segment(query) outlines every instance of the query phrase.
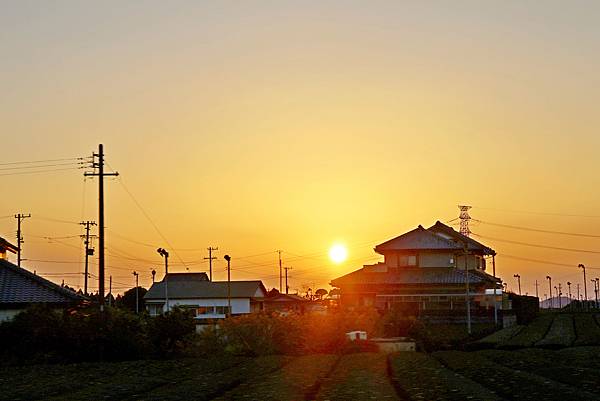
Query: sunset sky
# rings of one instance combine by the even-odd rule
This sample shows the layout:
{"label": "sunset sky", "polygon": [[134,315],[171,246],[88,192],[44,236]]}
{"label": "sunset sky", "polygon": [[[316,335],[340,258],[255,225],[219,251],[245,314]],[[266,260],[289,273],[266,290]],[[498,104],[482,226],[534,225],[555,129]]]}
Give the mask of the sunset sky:
{"label": "sunset sky", "polygon": [[[278,286],[277,249],[283,250],[284,266],[291,266],[290,290],[325,287],[331,279],[379,259],[372,249],[378,243],[417,227],[458,218],[458,204],[474,205],[470,216],[484,222],[600,236],[600,178],[597,158],[600,147],[600,49],[599,2],[517,1],[506,2],[454,1],[408,2],[389,1],[217,2],[149,1],[143,2],[7,1],[0,6],[0,116],[3,155],[0,161],[0,236],[15,242],[16,212],[33,214],[24,224],[23,266],[74,286],[83,285],[80,220],[97,220],[97,180],[83,179],[83,169],[16,175],[9,162],[88,157],[103,142],[109,165],[122,175],[106,180],[107,276],[112,274],[116,293],[133,286],[132,270],[140,271],[140,283],[148,287],[153,266],[163,276],[158,246],[171,249],[172,271],[206,271],[207,246],[218,246],[215,278],[226,279],[224,253],[232,255],[232,279],[262,279],[268,287]],[[534,279],[541,281],[540,297],[549,290],[544,276],[551,274],[554,283],[581,282],[579,262],[600,269],[600,239],[527,231],[472,222],[473,237],[498,251],[497,272],[516,291],[515,272],[522,275],[523,292],[535,293]],[[347,244],[348,260],[336,266],[328,257],[329,247],[338,242]],[[591,251],[576,252],[527,246],[501,240]],[[516,259],[512,256],[569,265],[551,265]],[[588,280],[600,275],[600,270],[589,269]]]}

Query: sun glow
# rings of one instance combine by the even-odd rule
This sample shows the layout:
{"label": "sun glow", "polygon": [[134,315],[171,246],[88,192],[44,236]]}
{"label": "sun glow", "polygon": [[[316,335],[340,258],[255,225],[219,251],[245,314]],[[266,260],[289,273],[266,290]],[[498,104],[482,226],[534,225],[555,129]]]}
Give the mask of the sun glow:
{"label": "sun glow", "polygon": [[345,245],[341,244],[335,244],[330,248],[329,252],[329,256],[332,261],[337,264],[344,262],[347,258],[348,253],[346,248]]}

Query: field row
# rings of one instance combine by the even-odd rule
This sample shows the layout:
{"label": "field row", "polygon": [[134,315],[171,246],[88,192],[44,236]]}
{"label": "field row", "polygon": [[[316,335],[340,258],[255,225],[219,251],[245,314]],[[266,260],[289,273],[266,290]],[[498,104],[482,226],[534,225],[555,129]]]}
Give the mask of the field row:
{"label": "field row", "polygon": [[514,326],[496,332],[478,341],[476,345],[482,348],[514,349],[534,347],[551,348],[560,348],[574,346],[591,346],[600,345],[600,316],[587,313],[575,313],[571,314],[563,313],[546,313],[541,315],[529,324],[525,326]]}

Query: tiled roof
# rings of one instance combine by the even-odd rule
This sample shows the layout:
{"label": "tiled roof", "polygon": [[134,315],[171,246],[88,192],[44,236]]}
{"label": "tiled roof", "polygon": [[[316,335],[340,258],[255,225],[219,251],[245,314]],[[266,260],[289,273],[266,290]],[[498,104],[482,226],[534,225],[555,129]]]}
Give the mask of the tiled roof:
{"label": "tiled roof", "polygon": [[451,240],[442,237],[420,226],[415,229],[376,246],[374,251],[381,253],[391,250],[457,250],[462,249],[462,246]]}
{"label": "tiled roof", "polygon": [[415,229],[376,246],[375,251],[379,253],[383,253],[387,251],[434,250],[447,250],[462,251],[466,243],[469,251],[480,251],[485,254],[490,255],[494,255],[495,251],[476,241],[459,233],[452,228],[438,221],[431,227],[426,229],[420,225]]}
{"label": "tiled roof", "polygon": [[[464,284],[466,281],[466,274],[464,270],[453,268],[403,268],[393,272],[369,272],[362,269],[355,271],[331,281],[331,285],[338,287],[346,285],[365,284]],[[469,270],[469,282],[472,284],[497,281],[494,277],[478,271]]]}
{"label": "tiled roof", "polygon": [[45,303],[69,303],[82,300],[81,296],[72,291],[62,287],[11,263],[0,258],[0,305],[8,303],[12,304]]}
{"label": "tiled roof", "polygon": [[468,246],[468,250],[476,250],[484,252],[484,254],[495,255],[495,251],[490,248],[471,238],[464,235],[450,227],[444,224],[439,221],[437,221],[432,227],[428,228],[428,231],[451,238],[454,241],[461,244],[461,248],[465,242]]}
{"label": "tiled roof", "polygon": [[[227,281],[209,281],[192,279],[190,280],[173,279],[177,274],[168,274],[168,293],[169,299],[202,298],[227,298]],[[231,298],[241,298],[264,297],[266,294],[266,289],[259,279],[254,281],[231,281]],[[165,286],[163,281],[154,283],[144,297],[145,300],[160,299],[165,299]]]}

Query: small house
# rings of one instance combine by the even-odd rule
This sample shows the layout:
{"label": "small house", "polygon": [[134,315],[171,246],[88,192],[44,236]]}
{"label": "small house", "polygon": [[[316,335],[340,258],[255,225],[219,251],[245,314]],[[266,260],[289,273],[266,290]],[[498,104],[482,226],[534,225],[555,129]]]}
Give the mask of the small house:
{"label": "small house", "polygon": [[[195,318],[200,321],[207,321],[213,319],[223,319],[229,314],[238,315],[258,312],[264,310],[264,300],[268,291],[260,280],[244,281],[231,281],[229,285],[227,281],[210,281],[205,272],[200,273],[169,273],[160,281],[153,284],[144,297],[146,308],[151,316],[156,316],[176,307],[185,308],[191,310]],[[229,311],[229,301],[231,305],[231,311]]]}

